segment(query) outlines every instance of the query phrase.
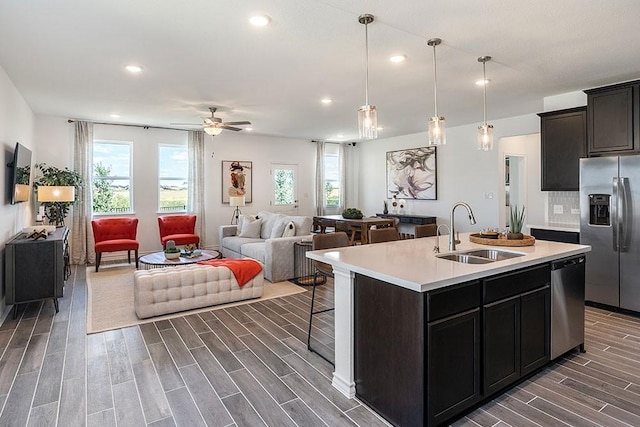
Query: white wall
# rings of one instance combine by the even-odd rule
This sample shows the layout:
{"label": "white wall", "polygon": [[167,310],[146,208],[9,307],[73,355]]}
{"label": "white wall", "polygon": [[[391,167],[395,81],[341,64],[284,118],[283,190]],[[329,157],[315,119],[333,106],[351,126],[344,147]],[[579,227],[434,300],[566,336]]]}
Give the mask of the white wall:
{"label": "white wall", "polygon": [[[0,66],[0,144],[2,148],[2,167],[3,171],[0,175],[0,186],[2,190],[2,209],[0,209],[0,246],[3,255],[5,242],[13,236],[25,226],[31,224],[33,212],[29,203],[10,204],[10,197],[12,190],[10,186],[10,169],[5,165],[13,160],[13,153],[17,141],[34,152],[33,130],[34,126],[34,115],[23,98],[9,78],[4,70]],[[1,286],[0,313],[4,313],[6,306],[4,300],[4,262],[0,262],[0,282]]]}
{"label": "white wall", "polygon": [[[313,215],[313,185],[315,165],[315,144],[303,140],[268,137],[243,133],[224,132],[217,137],[205,136],[205,212],[206,240],[202,246],[213,248],[218,247],[218,229],[221,224],[230,224],[233,208],[221,202],[222,188],[222,160],[252,161],[252,188],[253,202],[242,208],[243,213],[251,214],[263,210],[268,210],[271,193],[271,178],[268,170],[271,163],[297,164],[299,172],[299,215]],[[94,125],[94,139],[133,141],[134,180],[134,215],[139,219],[138,232],[141,254],[161,250],[157,221],[157,184],[158,168],[157,143],[186,142],[188,133],[180,130],[146,129],[139,127],[104,125]],[[38,116],[37,127],[39,150],[38,161],[59,167],[72,167],[74,125],[67,123],[67,118],[44,116]]]}
{"label": "white wall", "polygon": [[[478,224],[471,226],[465,216],[459,212],[464,209],[456,209],[456,225],[458,231],[474,231],[489,227],[497,227],[499,218],[499,186],[503,176],[500,168],[503,158],[499,148],[486,152],[477,150],[476,145],[477,124],[447,128],[447,144],[437,148],[437,201],[410,200],[406,212],[423,215],[436,216],[438,223],[449,223],[449,216],[451,208],[456,201],[464,201],[470,204],[473,209]],[[382,212],[383,202],[386,198],[386,152],[396,150],[426,146],[427,137],[425,132],[410,135],[364,142],[357,144],[355,156],[359,159],[359,176],[358,180],[359,196],[357,204],[367,216]],[[537,115],[531,114],[491,122],[495,128],[495,142],[502,137],[535,133],[539,133],[539,119]],[[533,172],[537,169],[537,190],[539,194],[539,144],[531,150],[537,150],[538,162],[530,165],[529,170]],[[526,206],[532,216],[537,216],[539,209],[543,216],[544,206]]]}

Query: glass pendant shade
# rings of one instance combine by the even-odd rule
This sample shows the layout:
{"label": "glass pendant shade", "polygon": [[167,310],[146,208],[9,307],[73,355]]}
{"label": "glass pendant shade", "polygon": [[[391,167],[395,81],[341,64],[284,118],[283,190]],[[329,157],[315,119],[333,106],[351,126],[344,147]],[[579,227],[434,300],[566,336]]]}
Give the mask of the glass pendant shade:
{"label": "glass pendant shade", "polygon": [[493,149],[493,125],[485,124],[478,127],[478,134],[477,138],[478,144],[478,150],[488,151]]}
{"label": "glass pendant shade", "polygon": [[358,17],[358,23],[365,25],[365,53],[366,63],[365,86],[365,105],[358,108],[358,120],[359,138],[364,140],[375,139],[377,138],[377,112],[376,107],[369,104],[368,93],[368,80],[369,75],[368,66],[368,24],[374,21],[373,15],[368,14],[364,14]]}
{"label": "glass pendant shade", "polygon": [[377,138],[377,111],[375,106],[368,105],[364,105],[358,108],[358,121],[359,135],[360,139],[373,139]]}
{"label": "glass pendant shade", "polygon": [[434,85],[434,116],[428,118],[428,146],[446,145],[445,120],[444,116],[438,116],[437,99],[437,78],[436,47],[443,41],[439,38],[435,38],[428,40],[427,45],[433,47]]}
{"label": "glass pendant shade", "polygon": [[486,78],[486,62],[491,61],[491,56],[483,56],[478,58],[478,62],[483,64],[483,103],[483,112],[484,124],[478,127],[478,133],[477,138],[478,146],[478,150],[488,151],[493,149],[493,125],[487,124],[486,113],[486,88],[488,80]]}
{"label": "glass pendant shade", "polygon": [[428,122],[428,146],[446,145],[445,121],[444,117],[433,116],[435,117],[429,117]]}

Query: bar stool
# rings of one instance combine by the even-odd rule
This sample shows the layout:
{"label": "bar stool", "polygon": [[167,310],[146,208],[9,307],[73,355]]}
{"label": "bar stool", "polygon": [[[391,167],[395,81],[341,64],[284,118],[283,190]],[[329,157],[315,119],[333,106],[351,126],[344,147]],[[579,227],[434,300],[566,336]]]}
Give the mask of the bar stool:
{"label": "bar stool", "polygon": [[[312,298],[310,312],[307,345],[308,350],[317,354],[322,358],[333,365],[335,364],[322,354],[314,350],[311,346],[311,342],[312,320],[314,315],[333,310],[335,308],[331,308],[315,311],[314,308],[317,280],[317,276],[321,275],[325,277],[334,277],[332,266],[313,259],[314,271],[312,285]],[[327,234],[314,234],[312,240],[312,250],[318,250],[345,247],[349,246],[349,238],[345,232],[336,232]]]}

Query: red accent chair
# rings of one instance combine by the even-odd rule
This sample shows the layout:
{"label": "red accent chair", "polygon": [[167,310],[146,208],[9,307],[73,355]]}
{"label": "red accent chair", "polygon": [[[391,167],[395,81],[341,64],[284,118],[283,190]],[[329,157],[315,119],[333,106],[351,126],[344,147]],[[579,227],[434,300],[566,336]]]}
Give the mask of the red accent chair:
{"label": "red accent chair", "polygon": [[197,216],[195,215],[169,215],[158,217],[159,229],[162,247],[165,248],[168,241],[173,240],[177,246],[178,245],[194,244],[198,247],[200,239],[198,235],[194,233]]}
{"label": "red accent chair", "polygon": [[131,263],[131,250],[135,251],[136,268],[138,268],[138,257],[139,243],[136,239],[138,220],[137,218],[103,218],[99,219],[95,219],[91,221],[95,241],[96,267],[95,271],[98,272],[101,260],[102,253],[107,252],[128,251],[128,262]]}

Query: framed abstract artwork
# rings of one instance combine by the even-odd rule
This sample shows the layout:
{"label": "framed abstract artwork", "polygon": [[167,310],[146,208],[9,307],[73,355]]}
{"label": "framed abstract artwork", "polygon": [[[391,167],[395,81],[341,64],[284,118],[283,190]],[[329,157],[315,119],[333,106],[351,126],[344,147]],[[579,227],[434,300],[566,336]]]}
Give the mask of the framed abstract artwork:
{"label": "framed abstract artwork", "polygon": [[437,158],[436,147],[421,147],[419,148],[408,149],[386,152],[386,172],[387,194],[387,198],[393,198],[394,194],[397,198],[420,200],[437,200]]}
{"label": "framed abstract artwork", "polygon": [[240,196],[244,196],[246,204],[252,202],[252,161],[226,161],[222,160],[222,203],[228,204],[230,201],[230,197]]}

